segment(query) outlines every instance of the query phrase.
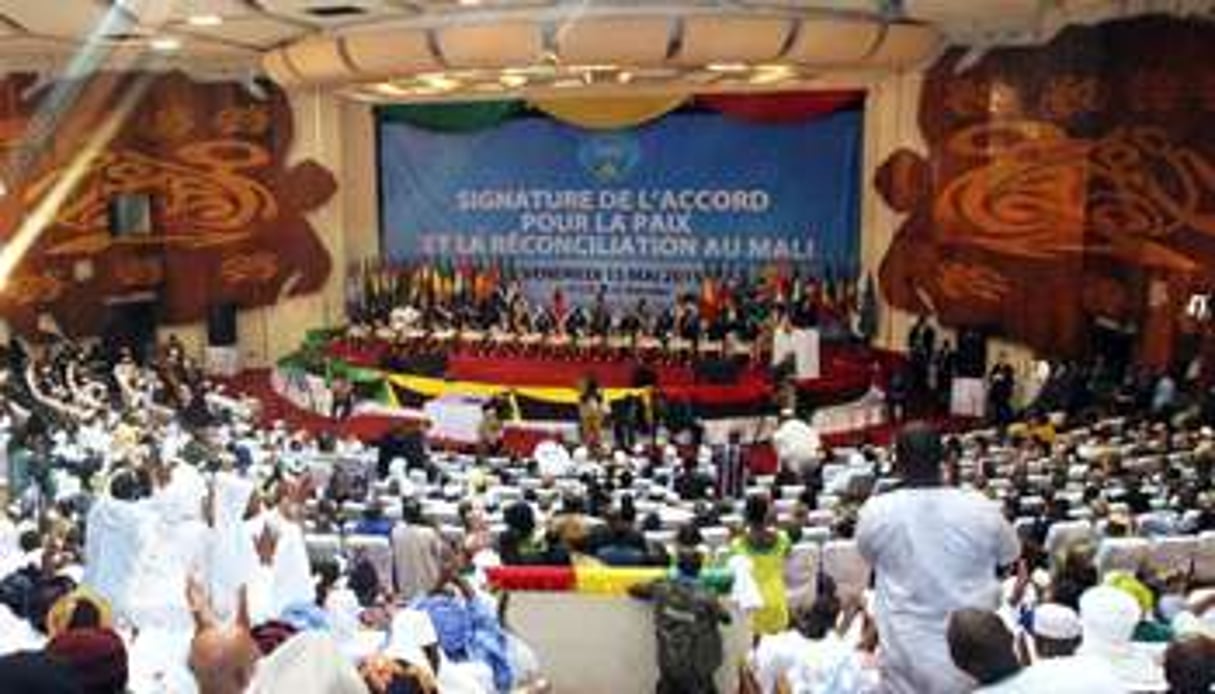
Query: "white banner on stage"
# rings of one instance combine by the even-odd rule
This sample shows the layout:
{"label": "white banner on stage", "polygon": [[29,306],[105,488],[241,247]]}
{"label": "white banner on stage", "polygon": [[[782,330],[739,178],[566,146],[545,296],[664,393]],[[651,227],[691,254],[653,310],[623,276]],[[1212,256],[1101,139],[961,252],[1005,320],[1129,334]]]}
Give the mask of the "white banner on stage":
{"label": "white banner on stage", "polygon": [[986,384],[983,378],[953,378],[951,387],[950,411],[952,415],[975,417],[981,418],[985,416],[986,396]]}
{"label": "white banner on stage", "polygon": [[423,411],[432,424],[428,435],[433,438],[449,441],[469,444],[478,442],[480,437],[480,428],[483,418],[483,405],[487,401],[483,398],[449,395],[430,400],[424,404]]}

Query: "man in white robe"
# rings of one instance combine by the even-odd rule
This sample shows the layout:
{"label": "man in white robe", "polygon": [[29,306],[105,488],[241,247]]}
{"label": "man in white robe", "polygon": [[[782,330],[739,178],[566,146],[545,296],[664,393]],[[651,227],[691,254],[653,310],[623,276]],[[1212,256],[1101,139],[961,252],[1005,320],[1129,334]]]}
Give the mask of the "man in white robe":
{"label": "man in white robe", "polygon": [[1011,565],[1019,555],[1019,540],[997,505],[975,492],[940,486],[943,449],[938,434],[925,424],[912,423],[901,432],[896,446],[897,463],[904,478],[903,488],[871,498],[861,510],[856,535],[859,551],[876,572],[875,614],[881,641],[882,691],[901,694],[954,694],[970,690],[970,679],[953,665],[946,641],[946,626],[950,612],[967,607],[996,609],[1001,595],[996,568]]}
{"label": "man in white robe", "polygon": [[156,520],[144,502],[129,498],[117,498],[108,493],[96,497],[87,515],[86,522],[87,531],[84,552],[85,566],[84,583],[109,601],[115,613],[129,618],[135,596],[139,588],[139,579],[145,551],[153,539]]}
{"label": "man in white robe", "polygon": [[214,477],[209,498],[210,518],[210,532],[204,555],[204,570],[205,584],[215,613],[223,620],[234,614],[239,589],[252,581],[259,563],[252,538],[247,531],[244,516],[254,489],[254,482],[229,472],[219,472]]}

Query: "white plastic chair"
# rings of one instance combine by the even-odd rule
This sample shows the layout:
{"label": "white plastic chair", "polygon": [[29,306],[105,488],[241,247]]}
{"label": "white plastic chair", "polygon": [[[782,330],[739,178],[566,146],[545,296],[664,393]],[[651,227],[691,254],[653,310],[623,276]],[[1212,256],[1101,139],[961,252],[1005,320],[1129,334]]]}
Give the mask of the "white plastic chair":
{"label": "white plastic chair", "polygon": [[818,544],[811,542],[800,542],[792,548],[785,562],[784,575],[789,603],[791,607],[813,604],[817,593],[817,575],[821,558],[821,550]]}
{"label": "white plastic chair", "polygon": [[393,584],[393,556],[390,542],[387,537],[371,535],[355,535],[347,538],[346,545],[346,554],[352,561],[360,557],[365,557],[376,570],[381,586],[391,588]]}
{"label": "white plastic chair", "polygon": [[1199,548],[1198,538],[1191,536],[1178,536],[1174,537],[1162,537],[1151,540],[1148,551],[1148,560],[1155,566],[1171,571],[1178,571],[1185,575],[1189,574],[1196,554]]}
{"label": "white plastic chair", "polygon": [[833,540],[825,543],[822,548],[821,560],[823,572],[835,580],[839,597],[862,594],[868,587],[870,582],[871,568],[861,556],[856,542],[851,540]]}
{"label": "white plastic chair", "polygon": [[1106,538],[1102,540],[1097,550],[1095,561],[1101,577],[1113,571],[1122,571],[1134,574],[1143,563],[1147,561],[1150,544],[1147,539],[1136,537],[1126,537],[1122,538]]}
{"label": "white plastic chair", "polygon": [[1215,530],[1203,532],[1199,535],[1195,549],[1193,570],[1194,580],[1200,585],[1215,585]]}
{"label": "white plastic chair", "polygon": [[1045,543],[1045,548],[1049,554],[1053,555],[1062,548],[1079,541],[1091,539],[1093,535],[1092,524],[1086,520],[1074,520],[1054,523],[1047,532]]}
{"label": "white plastic chair", "polygon": [[307,554],[311,563],[315,563],[334,560],[341,554],[341,541],[339,536],[335,534],[310,534],[305,536],[305,545]]}

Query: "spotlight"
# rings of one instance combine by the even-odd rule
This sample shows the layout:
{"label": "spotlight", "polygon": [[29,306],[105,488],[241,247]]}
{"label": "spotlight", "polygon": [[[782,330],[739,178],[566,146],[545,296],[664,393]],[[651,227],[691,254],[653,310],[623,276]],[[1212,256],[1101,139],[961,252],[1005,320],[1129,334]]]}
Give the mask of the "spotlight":
{"label": "spotlight", "polygon": [[198,14],[187,17],[187,23],[192,26],[197,27],[214,27],[223,24],[223,17],[217,14]]}
{"label": "spotlight", "polygon": [[175,37],[169,36],[159,36],[151,39],[149,43],[150,48],[155,51],[167,53],[177,51],[181,48],[182,44],[181,40]]}

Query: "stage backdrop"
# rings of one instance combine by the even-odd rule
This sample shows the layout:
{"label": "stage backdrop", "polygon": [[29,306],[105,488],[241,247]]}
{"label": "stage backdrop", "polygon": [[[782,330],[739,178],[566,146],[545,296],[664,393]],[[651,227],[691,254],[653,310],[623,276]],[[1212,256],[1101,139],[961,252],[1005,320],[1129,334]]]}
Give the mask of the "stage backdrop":
{"label": "stage backdrop", "polygon": [[680,289],[692,290],[702,271],[736,271],[790,262],[854,276],[859,246],[858,198],[862,116],[858,108],[797,122],[757,123],[707,111],[676,111],[641,126],[611,131],[590,131],[540,115],[523,115],[471,132],[445,132],[380,118],[380,187],[384,252],[393,260],[431,260],[442,263],[507,262],[533,298],[546,298],[557,285],[576,300],[584,300],[605,284],[614,299],[645,297],[652,301],[668,301]]}

